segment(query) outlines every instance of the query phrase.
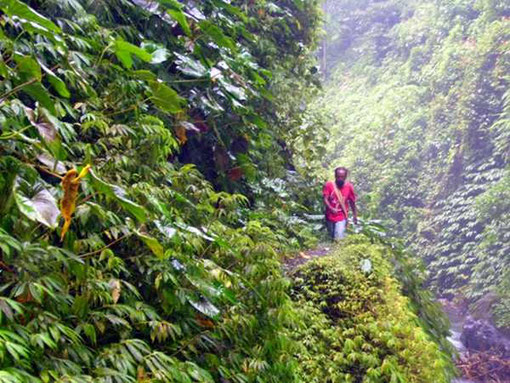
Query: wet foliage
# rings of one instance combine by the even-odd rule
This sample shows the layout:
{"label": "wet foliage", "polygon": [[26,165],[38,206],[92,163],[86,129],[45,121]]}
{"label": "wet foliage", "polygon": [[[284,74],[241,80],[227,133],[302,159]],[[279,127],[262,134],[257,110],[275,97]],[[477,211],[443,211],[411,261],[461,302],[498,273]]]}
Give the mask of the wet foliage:
{"label": "wet foliage", "polygon": [[[280,259],[284,254],[315,245],[320,224],[313,220],[320,207],[316,176],[329,141],[325,113],[309,106],[320,90],[315,55],[320,19],[318,1],[288,0],[180,0],[0,0],[0,383],[113,383],[156,382],[287,383],[352,377],[359,380],[365,371],[374,382],[407,378],[417,382],[427,377],[443,381],[448,373],[448,351],[444,344],[445,324],[413,270],[417,265],[397,245],[381,244],[383,228],[374,223],[363,228],[364,240],[354,239],[344,254],[354,263],[359,250],[371,259],[375,268],[371,277],[333,265],[350,287],[334,283],[325,313],[312,306],[323,298],[310,296],[308,312],[289,298],[291,282],[282,275]],[[335,353],[336,370],[315,368],[331,355],[320,339],[313,354],[299,336],[314,330],[310,319],[333,322],[331,338],[343,350]],[[351,372],[351,364],[360,357],[364,363]],[[313,292],[313,276],[302,284]],[[312,364],[301,366],[302,358],[311,355]]]}
{"label": "wet foliage", "polygon": [[[315,241],[312,231],[298,215],[308,210],[297,197],[286,189],[300,179],[284,137],[299,128],[306,110],[288,116],[283,112],[293,108],[294,98],[281,99],[274,90],[292,86],[303,90],[300,101],[313,93],[313,60],[310,56],[318,20],[315,2],[294,1],[268,2],[187,1],[37,1],[1,0],[0,48],[0,155],[0,383],[49,382],[291,382],[297,379],[292,343],[284,330],[296,315],[287,296],[287,283],[281,276],[277,255]],[[296,160],[305,152],[294,150]]]}

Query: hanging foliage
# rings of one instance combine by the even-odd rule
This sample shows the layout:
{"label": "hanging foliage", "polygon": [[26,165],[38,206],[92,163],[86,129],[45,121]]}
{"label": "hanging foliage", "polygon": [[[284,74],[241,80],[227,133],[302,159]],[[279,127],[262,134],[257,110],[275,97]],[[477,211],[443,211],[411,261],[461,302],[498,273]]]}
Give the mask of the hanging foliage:
{"label": "hanging foliage", "polygon": [[[222,180],[229,180],[229,191],[250,191],[249,179],[275,176],[268,166],[255,165],[263,152],[277,147],[278,130],[266,128],[278,120],[280,129],[295,129],[267,111],[277,104],[271,97],[271,73],[278,66],[284,76],[300,81],[291,68],[305,71],[314,61],[310,54],[318,19],[315,1],[303,7],[292,2],[240,2],[236,5],[221,1],[39,1],[1,0],[0,106],[0,382],[217,382],[291,382],[297,379],[292,343],[283,330],[296,314],[286,295],[286,285],[278,269],[278,254],[315,238],[309,231],[291,240],[283,228],[274,233],[260,222],[273,214],[260,205],[261,220],[250,219],[247,197],[222,191]],[[223,152],[223,165],[212,161],[214,147]],[[295,28],[293,17],[310,20],[307,28]],[[308,58],[304,63],[294,57],[297,48]],[[257,12],[262,9],[268,9],[263,26]],[[290,41],[286,46],[279,46],[276,35]],[[284,160],[273,167],[284,174]]]}

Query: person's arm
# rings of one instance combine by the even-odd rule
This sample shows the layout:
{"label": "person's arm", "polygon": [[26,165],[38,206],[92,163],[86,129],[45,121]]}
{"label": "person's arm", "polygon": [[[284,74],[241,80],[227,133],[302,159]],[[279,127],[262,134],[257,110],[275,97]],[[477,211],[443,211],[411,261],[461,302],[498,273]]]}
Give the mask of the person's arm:
{"label": "person's arm", "polygon": [[332,211],[334,213],[338,213],[338,209],[332,207],[327,196],[324,196],[323,200],[325,205],[326,205],[328,209]]}
{"label": "person's arm", "polygon": [[326,207],[335,214],[338,213],[338,209],[334,208],[330,203],[329,200],[330,190],[328,189],[330,185],[328,184],[330,183],[326,183],[323,188],[323,201]]}
{"label": "person's arm", "polygon": [[353,222],[356,226],[358,222],[357,216],[357,212],[356,205],[355,201],[350,199],[349,202],[349,204],[352,210],[353,214]]}
{"label": "person's arm", "polygon": [[352,210],[353,214],[353,222],[356,226],[358,224],[357,211],[356,204],[356,200],[357,198],[353,188],[351,184],[351,195],[349,199],[349,204]]}

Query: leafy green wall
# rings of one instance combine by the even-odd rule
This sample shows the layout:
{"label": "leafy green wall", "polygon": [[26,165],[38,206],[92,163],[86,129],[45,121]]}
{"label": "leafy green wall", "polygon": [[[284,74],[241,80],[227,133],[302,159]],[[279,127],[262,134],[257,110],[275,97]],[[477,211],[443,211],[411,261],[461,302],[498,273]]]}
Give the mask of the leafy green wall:
{"label": "leafy green wall", "polygon": [[[318,18],[315,1],[190,1],[64,0],[37,1],[1,0],[0,77],[0,383],[57,382],[294,382],[297,378],[294,345],[284,330],[296,315],[287,295],[288,284],[280,272],[279,254],[316,240],[304,221],[291,221],[291,215],[307,210],[286,186],[278,192],[269,187],[294,170],[291,156],[302,154],[286,150],[285,139],[298,129],[305,114],[293,102],[311,96],[315,89],[313,49]],[[280,89],[303,89],[300,95],[282,97]],[[64,217],[70,230],[64,232]]]}

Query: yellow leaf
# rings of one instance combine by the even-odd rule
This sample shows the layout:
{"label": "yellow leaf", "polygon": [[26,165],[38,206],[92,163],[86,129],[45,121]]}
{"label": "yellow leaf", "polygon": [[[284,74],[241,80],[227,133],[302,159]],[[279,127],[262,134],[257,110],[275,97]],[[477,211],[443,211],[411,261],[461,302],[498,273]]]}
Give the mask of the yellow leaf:
{"label": "yellow leaf", "polygon": [[86,165],[78,175],[77,169],[72,169],[68,171],[62,179],[61,184],[64,191],[64,195],[61,201],[60,206],[61,214],[65,221],[62,229],[61,236],[61,240],[62,242],[68,230],[71,223],[72,215],[74,213],[76,206],[76,201],[78,194],[79,185],[80,181],[88,172],[90,168],[90,165]]}

